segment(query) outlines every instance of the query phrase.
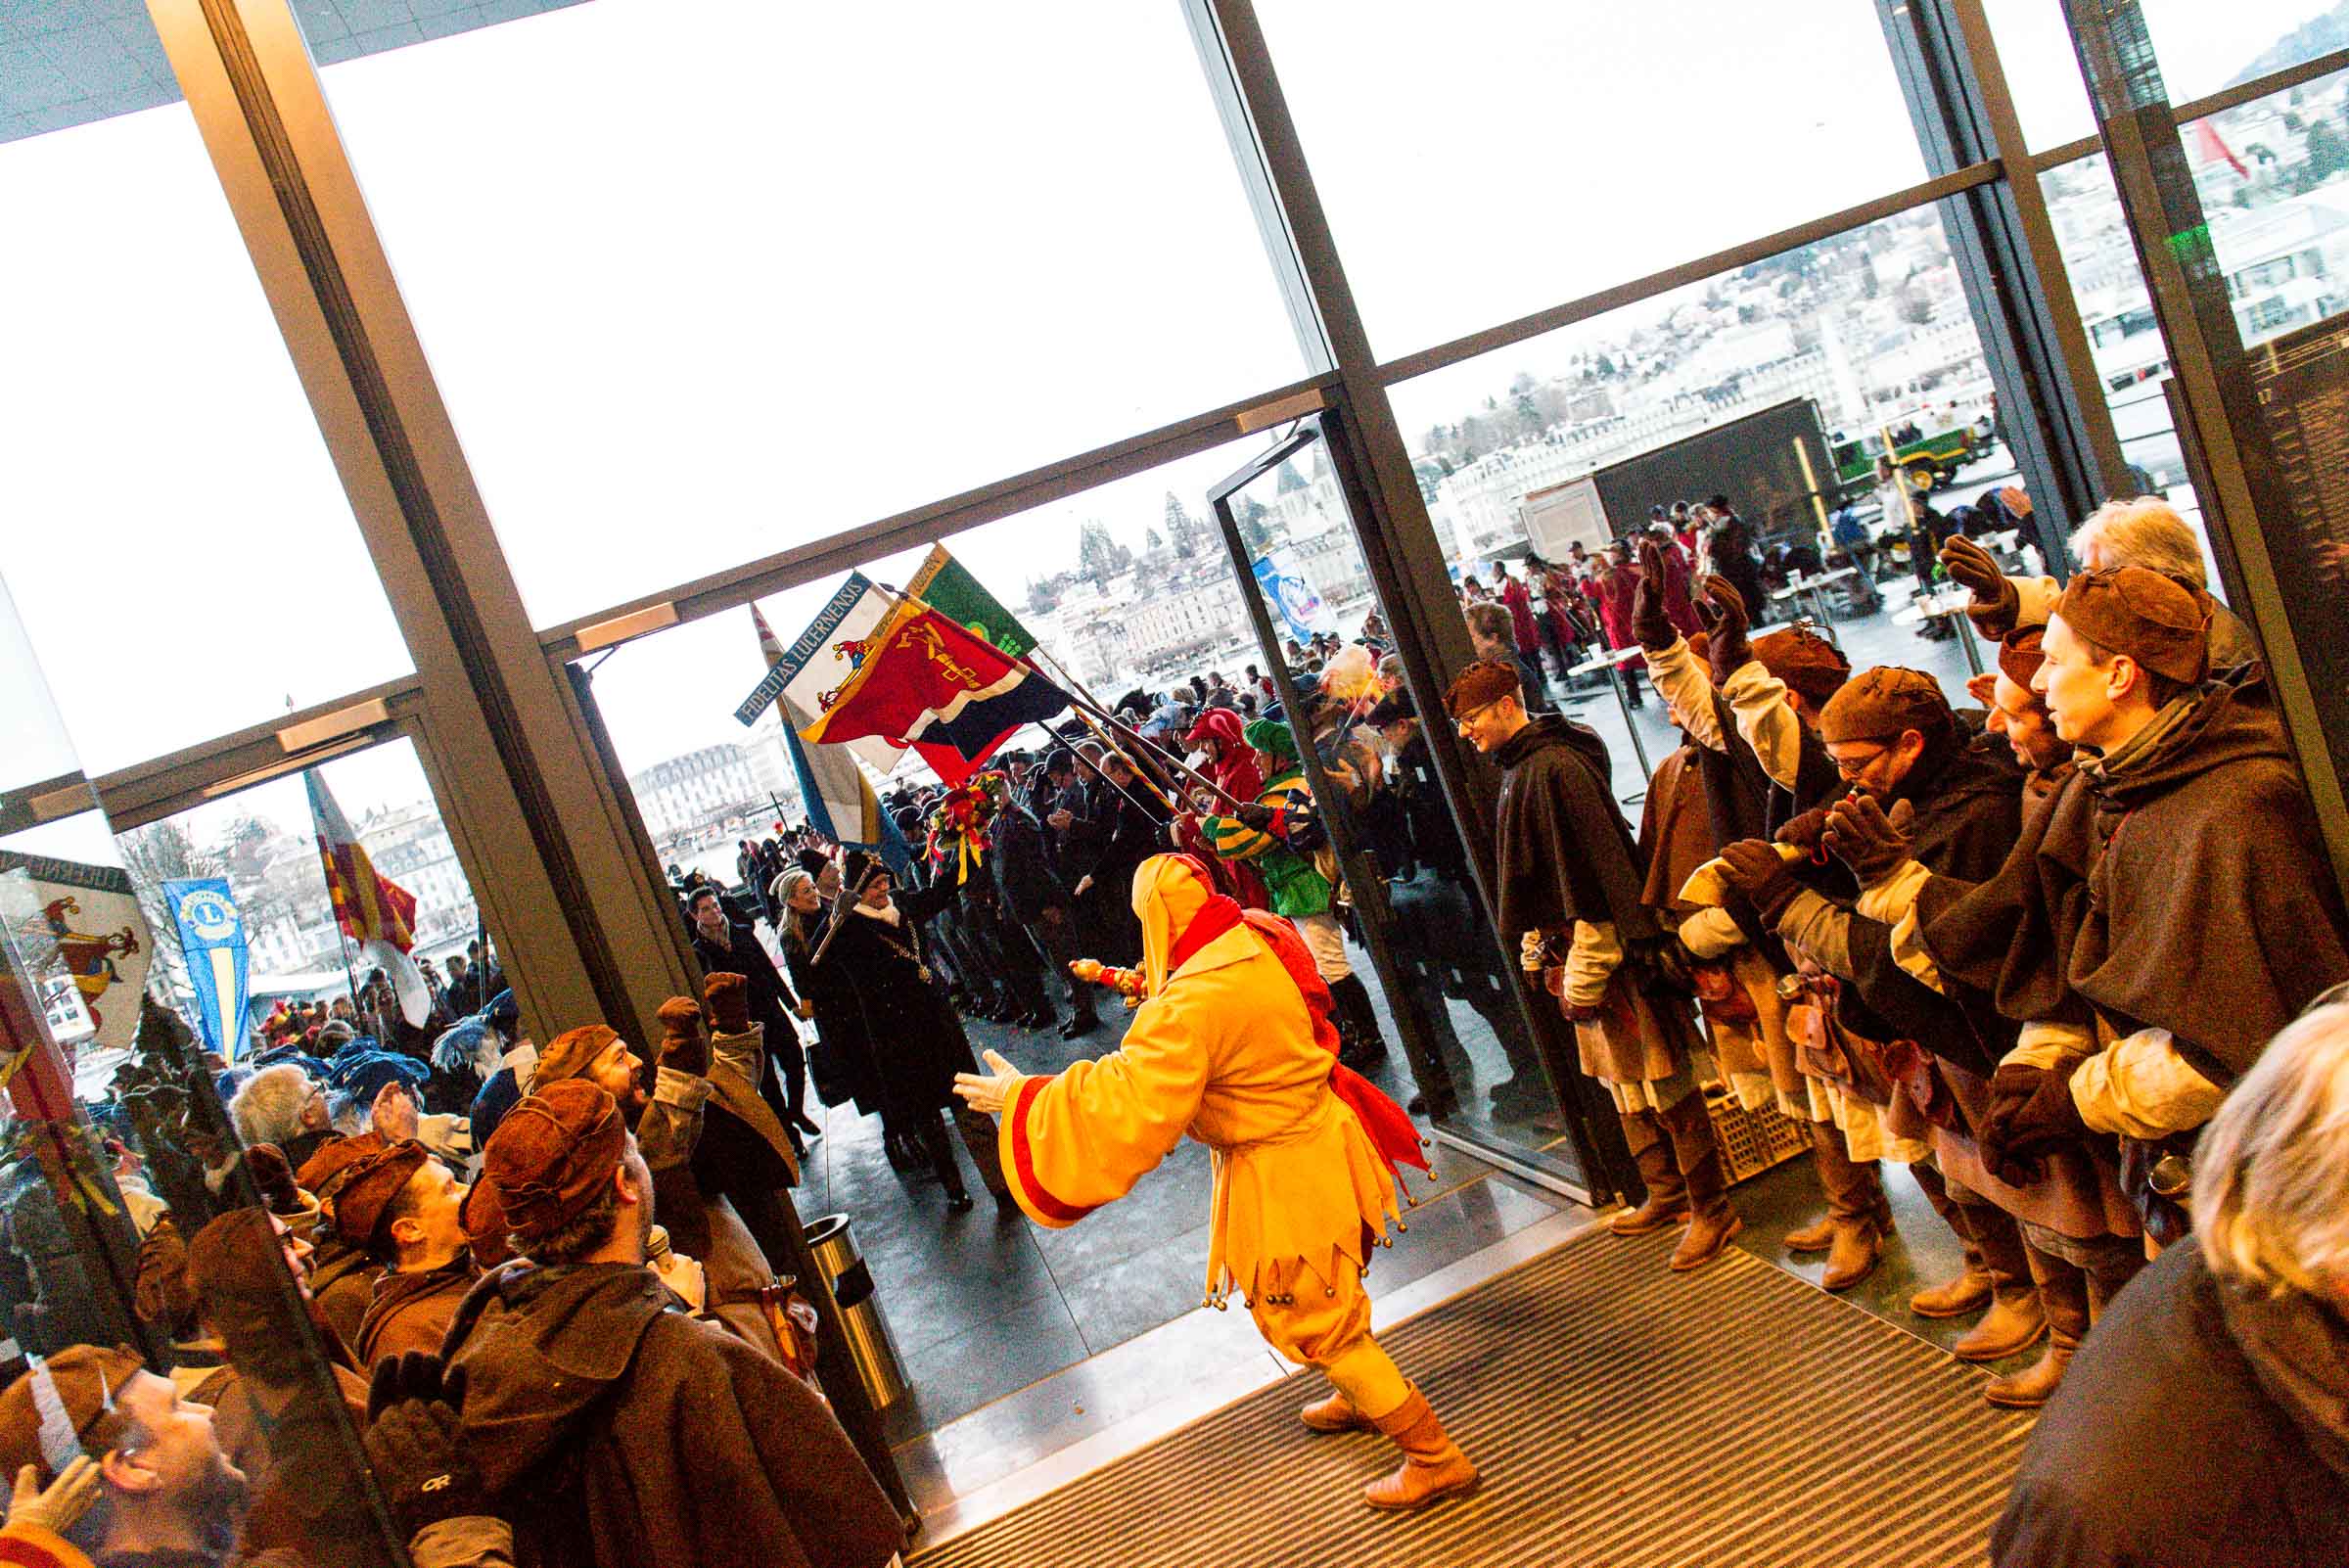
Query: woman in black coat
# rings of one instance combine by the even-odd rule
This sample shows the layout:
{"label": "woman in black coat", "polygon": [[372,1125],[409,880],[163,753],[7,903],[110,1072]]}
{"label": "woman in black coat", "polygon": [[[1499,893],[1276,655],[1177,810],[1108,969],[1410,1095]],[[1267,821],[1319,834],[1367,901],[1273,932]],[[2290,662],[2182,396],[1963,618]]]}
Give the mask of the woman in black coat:
{"label": "woman in black coat", "polygon": [[886,1129],[912,1134],[925,1146],[954,1213],[972,1206],[940,1111],[951,1111],[973,1163],[1002,1212],[1018,1212],[1000,1173],[993,1119],[971,1110],[951,1092],[954,1074],[980,1070],[944,988],[926,960],[921,927],[955,898],[959,887],[944,878],[931,887],[898,895],[889,867],[863,852],[852,852],[844,871],[842,902],[836,906],[813,966],[820,980],[828,969],[848,978],[856,1001],[857,1046],[869,1062]]}

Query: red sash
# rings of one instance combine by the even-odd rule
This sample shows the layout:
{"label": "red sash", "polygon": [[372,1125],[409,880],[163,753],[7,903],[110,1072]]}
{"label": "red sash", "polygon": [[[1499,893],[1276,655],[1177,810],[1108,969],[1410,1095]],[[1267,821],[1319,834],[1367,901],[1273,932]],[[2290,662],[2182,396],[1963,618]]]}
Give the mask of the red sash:
{"label": "red sash", "polygon": [[1330,1088],[1354,1113],[1392,1173],[1406,1164],[1422,1171],[1430,1169],[1421,1138],[1407,1113],[1380,1088],[1335,1059],[1341,1041],[1331,1018],[1334,1003],[1309,950],[1288,920],[1262,911],[1243,910],[1233,899],[1221,895],[1213,896],[1176,940],[1169,956],[1170,975],[1216,938],[1244,923],[1273,951],[1304,999],[1316,1042],[1331,1055]]}

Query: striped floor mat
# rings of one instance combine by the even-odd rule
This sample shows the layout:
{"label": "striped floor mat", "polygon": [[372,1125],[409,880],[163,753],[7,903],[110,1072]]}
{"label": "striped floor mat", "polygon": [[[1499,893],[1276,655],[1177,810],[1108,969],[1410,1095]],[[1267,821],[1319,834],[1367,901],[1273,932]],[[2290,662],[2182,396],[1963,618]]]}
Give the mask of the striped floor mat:
{"label": "striped floor mat", "polygon": [[1411,1516],[1375,1515],[1359,1502],[1359,1488],[1397,1462],[1386,1439],[1366,1434],[1314,1438],[1295,1421],[1297,1405],[1320,1392],[1317,1378],[1264,1390],[980,1528],[912,1557],[918,1568],[1469,1568],[1473,1565],[1586,1565],[1589,1568],[1948,1568],[1978,1563],[2031,1422],[1981,1401],[1985,1374],[1736,1249],[1694,1276],[1665,1270],[1673,1234],[1627,1242],[1600,1232],[1583,1236],[1381,1336],[1486,1475],[1481,1492]]}

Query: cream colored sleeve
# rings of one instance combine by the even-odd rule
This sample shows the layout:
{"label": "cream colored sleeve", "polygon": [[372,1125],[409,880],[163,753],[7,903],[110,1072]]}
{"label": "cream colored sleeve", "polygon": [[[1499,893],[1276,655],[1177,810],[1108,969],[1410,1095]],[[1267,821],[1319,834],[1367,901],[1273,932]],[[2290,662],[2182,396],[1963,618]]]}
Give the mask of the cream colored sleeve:
{"label": "cream colored sleeve", "polygon": [[1666,650],[1642,650],[1653,686],[1664,699],[1675,722],[1681,726],[1697,745],[1713,751],[1725,751],[1727,743],[1720,728],[1709,670],[1698,661],[1684,638],[1677,638]]}
{"label": "cream colored sleeve", "polygon": [[1921,863],[1911,860],[1903,862],[1893,873],[1861,893],[1855,908],[1859,915],[1891,926],[1890,947],[1896,964],[1914,978],[1937,992],[1942,991],[1938,970],[1922,943],[1916,905],[1918,896],[1931,874]]}
{"label": "cream colored sleeve", "polygon": [[1700,959],[1715,959],[1746,942],[1746,937],[1726,908],[1713,906],[1698,910],[1681,921],[1678,931],[1681,942]]}
{"label": "cream colored sleeve", "polygon": [[1732,673],[1722,689],[1732,709],[1739,732],[1773,781],[1791,791],[1795,786],[1800,764],[1801,728],[1784,684],[1770,674],[1759,660],[1751,660]]}
{"label": "cream colored sleeve", "polygon": [[2114,1041],[2102,1051],[2083,1061],[2070,1080],[2071,1094],[2084,1123],[2093,1130],[2150,1139],[2201,1127],[2216,1112],[2225,1092],[2192,1068],[2176,1050],[2168,1031],[2148,1028]]}
{"label": "cream colored sleeve", "polygon": [[2085,1027],[2045,1021],[2035,1021],[2022,1025],[2016,1045],[2001,1059],[1999,1066],[2024,1066],[2048,1069],[2055,1068],[2066,1060],[2083,1058],[2093,1054],[2096,1048],[2094,1033]]}
{"label": "cream colored sleeve", "polygon": [[1571,1006],[1587,1007],[1597,1005],[1615,969],[1623,961],[1624,949],[1612,922],[1576,921],[1573,940],[1567,958],[1564,1002]]}

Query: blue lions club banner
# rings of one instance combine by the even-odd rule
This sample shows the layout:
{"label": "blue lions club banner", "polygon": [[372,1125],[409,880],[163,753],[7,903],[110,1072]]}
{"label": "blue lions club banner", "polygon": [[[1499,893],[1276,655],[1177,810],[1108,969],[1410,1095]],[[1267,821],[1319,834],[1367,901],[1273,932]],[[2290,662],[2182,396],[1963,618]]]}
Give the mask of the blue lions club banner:
{"label": "blue lions club banner", "polygon": [[161,887],[180,937],[189,980],[196,993],[199,1031],[207,1046],[233,1062],[241,1052],[249,975],[248,947],[242,917],[224,878],[165,880]]}
{"label": "blue lions club banner", "polygon": [[1265,598],[1278,613],[1289,636],[1302,644],[1319,632],[1336,632],[1336,620],[1314,587],[1284,549],[1253,560],[1253,575]]}

